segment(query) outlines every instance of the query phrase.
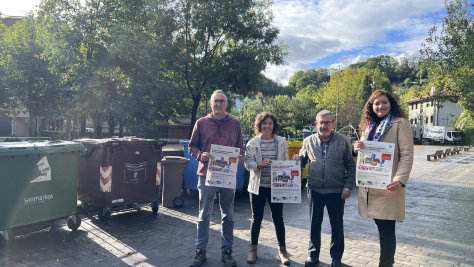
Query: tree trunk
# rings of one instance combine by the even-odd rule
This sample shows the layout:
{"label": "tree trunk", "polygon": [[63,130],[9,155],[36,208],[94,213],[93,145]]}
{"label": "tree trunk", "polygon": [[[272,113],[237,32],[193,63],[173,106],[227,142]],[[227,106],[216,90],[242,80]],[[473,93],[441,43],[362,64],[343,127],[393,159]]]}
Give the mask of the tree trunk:
{"label": "tree trunk", "polygon": [[119,137],[123,137],[123,124],[121,123],[119,123]]}
{"label": "tree trunk", "polygon": [[71,132],[72,124],[70,115],[67,115],[66,118],[66,127],[65,136],[66,140],[72,140],[72,136]]}
{"label": "tree trunk", "polygon": [[85,114],[82,114],[80,117],[80,135],[82,138],[86,137],[86,122],[87,118]]}
{"label": "tree trunk", "polygon": [[197,113],[201,98],[201,93],[198,94],[192,98],[193,100],[192,112],[191,117],[191,122],[189,132],[188,139],[190,139],[194,125],[197,119]]}
{"label": "tree trunk", "polygon": [[109,113],[108,125],[109,137],[113,137],[114,135],[115,125],[116,123],[113,115]]}
{"label": "tree trunk", "polygon": [[100,123],[96,123],[94,126],[94,128],[95,138],[99,138],[99,139],[103,137],[102,130],[102,125]]}

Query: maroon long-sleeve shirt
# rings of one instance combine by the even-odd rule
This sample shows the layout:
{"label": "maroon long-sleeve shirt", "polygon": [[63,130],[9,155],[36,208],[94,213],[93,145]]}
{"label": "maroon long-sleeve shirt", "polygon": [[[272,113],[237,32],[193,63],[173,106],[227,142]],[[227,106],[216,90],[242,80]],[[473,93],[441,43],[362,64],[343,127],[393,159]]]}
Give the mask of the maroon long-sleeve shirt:
{"label": "maroon long-sleeve shirt", "polygon": [[243,156],[245,152],[243,145],[243,139],[241,131],[241,126],[239,121],[233,118],[228,114],[222,119],[218,120],[212,117],[212,113],[197,120],[194,126],[188,149],[189,153],[199,161],[199,164],[197,170],[197,174],[201,176],[206,176],[207,170],[208,162],[200,162],[200,157],[203,152],[210,152],[211,144],[213,144],[240,148],[240,154]]}

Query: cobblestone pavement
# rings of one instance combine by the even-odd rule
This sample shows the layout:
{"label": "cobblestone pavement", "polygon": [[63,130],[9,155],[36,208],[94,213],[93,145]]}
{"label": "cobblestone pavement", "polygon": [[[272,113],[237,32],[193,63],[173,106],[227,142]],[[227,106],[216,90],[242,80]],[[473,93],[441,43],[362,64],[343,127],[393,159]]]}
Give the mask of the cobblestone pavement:
{"label": "cobblestone pavement", "polygon": [[[113,214],[109,221],[103,223],[95,218],[84,218],[78,231],[71,233],[61,220],[49,229],[18,237],[5,243],[0,246],[0,266],[188,266],[194,254],[195,223],[197,214],[197,204],[196,197],[186,197],[184,208],[177,209],[160,208],[157,216],[153,216],[149,207],[136,211]],[[465,152],[445,158],[428,162],[425,155],[440,148],[433,146],[416,146],[414,166],[407,189],[407,219],[402,223],[397,223],[397,241],[396,266],[474,266],[474,192],[474,152]],[[379,249],[376,227],[372,220],[359,217],[357,213],[357,196],[355,194],[346,202],[345,217],[346,249],[342,260],[345,266],[377,266]],[[309,220],[306,194],[303,192],[303,204],[286,204],[284,210],[287,238],[287,248],[292,256],[292,266],[303,266],[307,255]],[[235,201],[235,231],[234,254],[239,266],[248,266],[245,261],[248,250],[250,215],[248,195],[243,193]],[[252,266],[279,266],[276,256],[277,246],[269,209],[267,209],[261,233],[257,264]],[[216,204],[212,219],[210,242],[208,248],[208,260],[203,266],[223,266],[220,262],[220,236],[219,211]],[[329,266],[331,260],[329,254],[330,230],[328,219],[326,215],[323,225],[321,260],[320,266]]]}

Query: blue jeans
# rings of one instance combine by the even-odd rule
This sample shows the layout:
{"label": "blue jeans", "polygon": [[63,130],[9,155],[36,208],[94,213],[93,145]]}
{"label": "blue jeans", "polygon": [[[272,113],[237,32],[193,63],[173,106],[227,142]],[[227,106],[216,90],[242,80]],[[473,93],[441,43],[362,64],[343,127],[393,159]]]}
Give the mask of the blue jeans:
{"label": "blue jeans", "polygon": [[233,244],[233,227],[234,229],[233,213],[235,189],[224,188],[205,185],[205,176],[199,176],[198,186],[199,196],[199,215],[197,225],[197,237],[195,243],[196,250],[207,250],[209,235],[211,213],[213,209],[214,199],[217,193],[219,194],[219,202],[221,214],[221,236],[222,244],[221,249],[223,250],[228,248],[232,248]]}
{"label": "blue jeans", "polygon": [[308,188],[308,192],[311,224],[310,232],[309,251],[309,256],[314,259],[319,259],[321,243],[321,229],[324,213],[324,207],[326,207],[328,212],[331,228],[331,237],[330,254],[332,259],[341,260],[344,250],[344,240],[343,219],[345,199],[341,199],[341,193],[337,193],[321,194]]}

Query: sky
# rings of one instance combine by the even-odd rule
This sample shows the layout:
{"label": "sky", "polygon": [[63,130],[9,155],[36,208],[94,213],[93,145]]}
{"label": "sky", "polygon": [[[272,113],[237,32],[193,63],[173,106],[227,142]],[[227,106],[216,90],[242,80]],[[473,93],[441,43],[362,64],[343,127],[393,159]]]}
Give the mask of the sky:
{"label": "sky", "polygon": [[[429,29],[442,21],[446,14],[444,0],[273,0],[274,25],[280,29],[279,41],[287,47],[288,55],[283,65],[269,65],[265,71],[267,77],[286,86],[290,77],[297,71],[321,67],[332,68],[343,68],[350,64],[363,61],[379,55],[389,55],[395,58],[418,56],[422,43],[427,38]],[[36,10],[40,0],[0,0],[0,11],[5,15],[23,15],[30,11]]]}

